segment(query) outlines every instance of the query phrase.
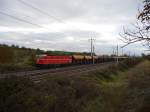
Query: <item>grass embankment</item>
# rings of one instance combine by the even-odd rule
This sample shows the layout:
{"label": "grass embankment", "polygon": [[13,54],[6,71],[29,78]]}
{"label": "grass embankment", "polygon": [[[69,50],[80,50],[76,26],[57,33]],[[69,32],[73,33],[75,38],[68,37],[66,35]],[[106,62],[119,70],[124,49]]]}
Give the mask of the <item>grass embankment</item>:
{"label": "grass embankment", "polygon": [[109,68],[105,68],[99,71],[92,72],[89,75],[70,77],[61,76],[63,77],[52,77],[46,82],[36,85],[31,82],[27,79],[14,78],[10,78],[0,81],[0,112],[149,112],[150,110],[149,106],[150,104],[150,61],[146,61],[132,68],[128,68],[128,64],[122,64],[119,66],[110,66]]}
{"label": "grass embankment", "polygon": [[[105,79],[100,78],[100,83],[101,93],[97,99],[90,102],[89,103],[87,107],[84,112],[150,112],[150,61],[144,61],[135,67],[123,72],[121,71],[114,74],[110,74],[109,77],[110,78],[103,78]],[[94,75],[97,77],[98,75],[99,74]]]}

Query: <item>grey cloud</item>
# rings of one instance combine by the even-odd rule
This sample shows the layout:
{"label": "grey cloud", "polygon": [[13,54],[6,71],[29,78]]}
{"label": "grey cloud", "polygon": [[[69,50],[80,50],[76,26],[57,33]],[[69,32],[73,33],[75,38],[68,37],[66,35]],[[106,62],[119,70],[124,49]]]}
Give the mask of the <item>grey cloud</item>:
{"label": "grey cloud", "polygon": [[[118,21],[123,15],[123,17],[134,18],[131,16],[134,16],[137,11],[137,5],[139,4],[139,0],[124,0],[126,1],[118,0],[108,0],[110,1],[104,0],[65,0],[65,2],[62,0],[38,0],[30,0],[30,3],[29,1],[25,1],[27,2],[34,5],[36,7],[38,7],[46,12],[55,16],[63,20],[76,19],[82,19],[86,21],[89,20],[107,22],[111,21],[113,22],[115,18]],[[54,19],[44,15],[34,10],[33,9],[22,4],[16,0],[1,0],[1,6],[0,10],[5,11],[9,13],[17,16],[31,21],[36,23],[40,23],[55,22],[55,20]]]}
{"label": "grey cloud", "polygon": [[76,30],[70,30],[63,32],[65,33],[72,37],[79,38],[80,37],[82,39],[86,39],[91,38],[92,35],[95,39],[96,38],[100,36],[100,32],[92,31],[88,30],[90,31]]}
{"label": "grey cloud", "polygon": [[[116,30],[110,35],[117,37],[119,32],[122,25],[129,23],[135,20],[135,14],[136,16],[138,6],[141,1],[139,0],[64,0],[27,0],[22,0],[29,3],[41,9],[50,14],[68,23],[68,22],[85,23],[95,25],[107,25],[116,26]],[[73,51],[88,51],[90,42],[89,44],[88,40],[93,32],[96,39],[96,43],[95,44],[97,53],[111,53],[112,47],[111,40],[107,39],[107,40],[102,37],[106,35],[100,30],[99,32],[87,30],[88,31],[83,31],[75,29],[73,31],[69,25],[68,25],[66,30],[62,32],[55,32],[35,33],[31,32],[26,34],[19,32],[0,32],[0,43],[17,44],[22,45],[27,47],[47,49],[61,49]],[[37,11],[22,4],[16,0],[0,0],[0,11],[2,11],[31,22],[40,25],[47,24],[51,25],[53,23],[58,22],[53,17],[49,17],[40,13]],[[14,27],[36,28],[35,26],[21,22],[0,14],[0,26]],[[68,37],[72,37],[76,40],[72,41],[67,41],[66,38]],[[76,24],[77,28],[80,27],[78,24]]]}

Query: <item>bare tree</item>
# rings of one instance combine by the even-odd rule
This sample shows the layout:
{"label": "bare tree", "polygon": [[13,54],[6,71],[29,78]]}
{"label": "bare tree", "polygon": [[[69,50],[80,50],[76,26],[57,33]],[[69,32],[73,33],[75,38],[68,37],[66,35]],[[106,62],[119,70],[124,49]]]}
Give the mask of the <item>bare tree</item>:
{"label": "bare tree", "polygon": [[123,34],[121,34],[121,38],[122,36],[121,40],[125,43],[127,43],[122,47],[124,47],[130,44],[138,42],[143,42],[144,47],[145,46],[149,46],[147,47],[150,48],[150,0],[144,0],[143,2],[143,6],[141,10],[139,11],[136,24],[133,25],[133,28],[128,29],[124,28],[123,29]]}

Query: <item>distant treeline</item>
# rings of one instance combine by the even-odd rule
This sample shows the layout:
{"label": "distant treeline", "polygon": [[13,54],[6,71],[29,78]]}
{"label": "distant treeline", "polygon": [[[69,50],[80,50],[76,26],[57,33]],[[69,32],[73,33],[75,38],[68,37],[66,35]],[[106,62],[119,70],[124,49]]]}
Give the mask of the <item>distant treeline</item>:
{"label": "distant treeline", "polygon": [[11,63],[19,65],[33,65],[35,62],[36,55],[42,54],[55,55],[72,55],[76,54],[85,55],[90,55],[90,53],[84,52],[83,53],[77,52],[60,51],[48,51],[40,50],[39,48],[37,49],[28,48],[24,47],[20,47],[17,45],[11,45],[11,46],[4,44],[0,44],[0,64],[9,64]]}
{"label": "distant treeline", "polygon": [[10,64],[25,65],[32,65],[34,62],[36,53],[41,53],[44,51],[37,49],[37,50],[29,48],[21,47],[21,48],[18,46],[14,45],[10,46],[6,45],[3,44],[3,46],[1,43],[0,48],[0,64]]}

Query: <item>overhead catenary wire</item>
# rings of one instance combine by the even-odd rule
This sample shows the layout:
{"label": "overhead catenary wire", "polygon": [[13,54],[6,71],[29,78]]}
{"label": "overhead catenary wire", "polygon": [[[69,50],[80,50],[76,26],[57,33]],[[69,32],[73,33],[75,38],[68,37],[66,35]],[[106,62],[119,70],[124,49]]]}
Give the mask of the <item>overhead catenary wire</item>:
{"label": "overhead catenary wire", "polygon": [[52,18],[60,22],[65,23],[60,19],[56,18],[55,16],[51,15],[40,9],[28,3],[23,1],[24,0],[16,0],[23,4],[39,12]]}
{"label": "overhead catenary wire", "polygon": [[46,30],[50,30],[49,29],[38,24],[30,22],[30,21],[17,17],[2,11],[0,11],[0,14],[11,18],[25,23],[32,25],[37,27],[42,28]]}
{"label": "overhead catenary wire", "polygon": [[5,12],[0,11],[1,16],[2,15],[5,15],[6,16],[14,19],[28,24],[38,27],[40,27],[45,28],[39,25],[26,20],[20,18],[9,14]]}
{"label": "overhead catenary wire", "polygon": [[[29,21],[15,16],[2,11],[0,11],[0,14],[8,17],[16,20],[24,23],[29,24],[33,26],[35,26],[39,28],[45,29],[46,31],[51,32],[49,30],[51,29],[44,27],[40,25]],[[60,32],[65,35],[67,34]]]}
{"label": "overhead catenary wire", "polygon": [[[51,18],[59,22],[67,25],[72,27],[73,28],[81,31],[81,29],[73,25],[71,25],[61,19],[56,17],[53,15],[49,13],[48,13],[40,8],[26,1],[22,0],[16,0],[26,6],[31,8],[42,14]],[[66,34],[65,33],[65,35],[66,35]],[[68,35],[68,34],[67,33],[67,35]]]}
{"label": "overhead catenary wire", "polygon": [[74,27],[75,29],[79,29],[80,31],[80,29],[72,25],[70,25],[61,19],[54,16],[50,14],[35,6],[34,6],[26,1],[20,0],[16,0],[19,2],[37,11],[44,15],[45,15],[59,22],[67,25],[70,26]]}

